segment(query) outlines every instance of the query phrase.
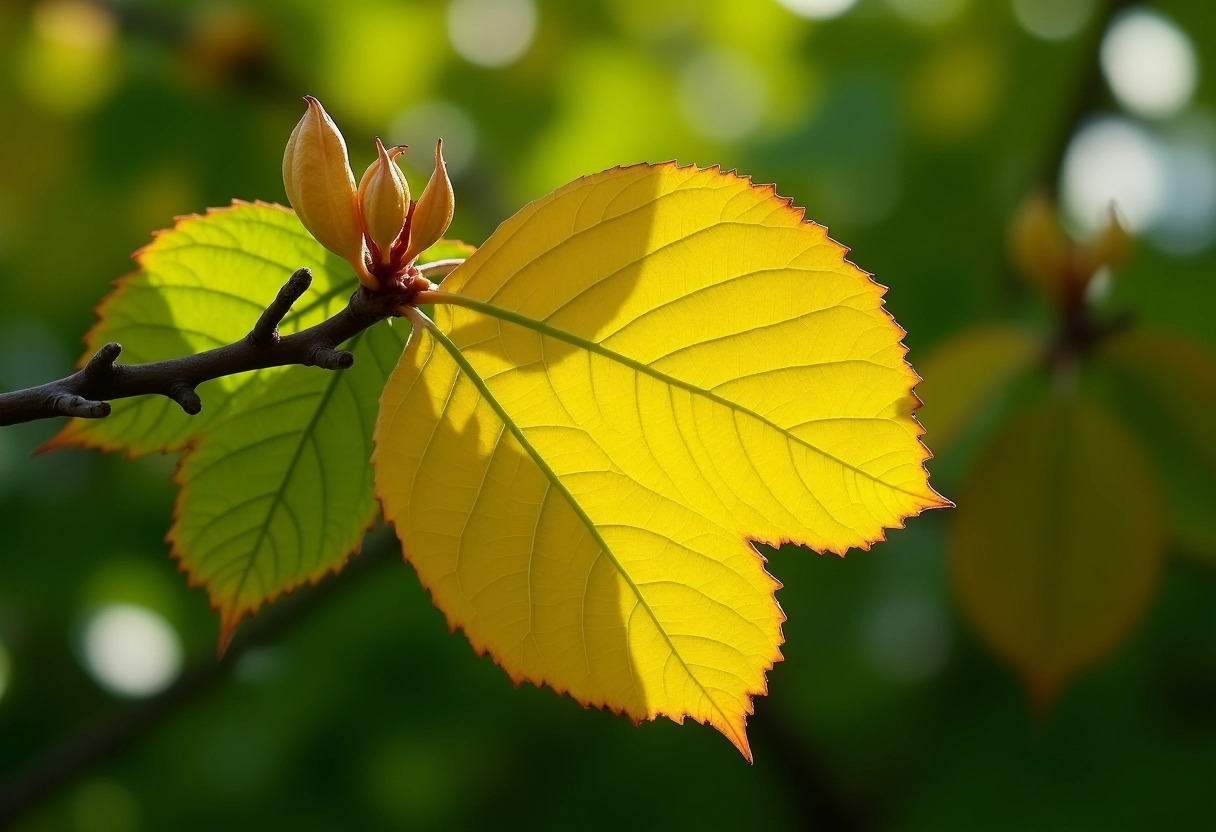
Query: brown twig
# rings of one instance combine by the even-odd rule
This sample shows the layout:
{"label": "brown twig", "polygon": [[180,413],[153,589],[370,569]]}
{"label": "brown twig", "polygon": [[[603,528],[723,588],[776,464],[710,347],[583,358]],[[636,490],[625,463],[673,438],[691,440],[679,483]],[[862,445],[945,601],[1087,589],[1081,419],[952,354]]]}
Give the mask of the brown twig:
{"label": "brown twig", "polygon": [[197,414],[203,406],[196,389],[203,382],[225,376],[277,366],[301,365],[333,370],[348,369],[354,361],[352,354],[337,347],[372,325],[393,315],[404,300],[403,296],[357,288],[346,307],[328,320],[291,335],[279,336],[278,325],[311,284],[311,272],[304,267],[294,273],[260,317],[248,335],[234,343],[190,356],[143,364],[125,365],[116,362],[122,347],[115,342],[102,346],[83,368],[68,377],[23,390],[0,394],[0,426],[62,416],[101,418],[110,414],[112,400],[147,395],[161,395],[176,401],[187,414]]}
{"label": "brown twig", "polygon": [[1041,183],[1046,183],[1046,190],[1058,201],[1058,187],[1061,170],[1071,142],[1079,127],[1097,110],[1107,104],[1108,98],[1099,57],[1102,41],[1114,18],[1138,2],[1142,5],[1151,5],[1147,0],[1108,0],[1088,32],[1088,41],[1083,50],[1084,56],[1079,69],[1080,77],[1070,101],[1070,105],[1052,137],[1043,158],[1043,165],[1035,178]]}

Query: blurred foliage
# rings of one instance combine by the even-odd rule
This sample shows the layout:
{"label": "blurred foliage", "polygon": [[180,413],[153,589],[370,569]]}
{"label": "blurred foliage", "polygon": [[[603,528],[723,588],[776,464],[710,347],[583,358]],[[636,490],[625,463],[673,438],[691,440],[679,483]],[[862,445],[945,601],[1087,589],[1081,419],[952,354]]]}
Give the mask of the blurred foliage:
{"label": "blurred foliage", "polygon": [[[1039,337],[1025,330],[984,324],[967,330],[939,346],[924,366],[929,381],[920,387],[931,403],[921,414],[939,451],[949,450],[959,434],[992,431],[961,486],[958,509],[951,521],[951,573],[960,604],[988,643],[1021,673],[1038,707],[1050,708],[1064,683],[1113,651],[1137,624],[1155,593],[1167,537],[1186,551],[1210,558],[1216,550],[1208,518],[1216,504],[1208,499],[1216,478],[1209,413],[1216,396],[1216,355],[1198,343],[1136,322],[1126,311],[1116,317],[1101,309],[1103,296],[1131,253],[1131,241],[1114,207],[1093,239],[1077,242],[1066,233],[1054,205],[1042,194],[1033,194],[1014,214],[1009,237],[1011,259],[1021,276],[1050,302],[1054,325]],[[1167,435],[1187,448],[1181,455],[1157,450]],[[1128,414],[1159,463],[1156,469],[1140,438],[1123,425]],[[1135,420],[1136,413],[1158,413],[1157,424]],[[1178,469],[1183,456],[1197,463]],[[1166,513],[1162,482],[1171,499]],[[993,413],[1004,426],[991,428]]]}
{"label": "blurred foliage", "polygon": [[[538,0],[533,37],[517,60],[492,68],[468,61],[452,44],[447,0],[188,2],[181,0],[22,0],[0,4],[0,390],[27,386],[68,372],[108,282],[132,268],[127,256],[174,217],[237,198],[283,200],[279,160],[305,92],[321,96],[346,133],[424,146],[443,133],[459,201],[453,235],[477,243],[522,204],[575,177],[621,163],[670,159],[736,168],[792,197],[854,250],[852,259],[884,283],[915,363],[975,326],[997,324],[1046,338],[1056,329],[1050,306],[1014,275],[1006,244],[1012,215],[1035,185],[1053,188],[1059,146],[1093,114],[1074,105],[1095,67],[1100,1],[1078,33],[1053,41],[1030,35],[1026,14],[1042,0],[863,0],[832,21],[794,16],[799,0]],[[1157,591],[1125,643],[1036,717],[1015,680],[988,655],[953,602],[945,557],[949,512],[921,518],[874,550],[841,560],[792,550],[771,553],[788,643],[753,720],[754,768],[709,729],[629,722],[530,687],[513,691],[502,673],[450,634],[408,568],[388,568],[354,584],[279,643],[244,657],[232,679],[33,814],[22,829],[398,828],[648,826],[657,828],[798,827],[809,782],[827,780],[882,829],[1207,829],[1212,813],[1207,786],[1216,767],[1216,645],[1211,558],[1198,558],[1214,535],[1209,383],[1182,358],[1216,349],[1216,250],[1150,229],[1104,292],[1090,298],[1102,316],[1133,315],[1126,341],[1104,342],[1127,359],[1080,371],[1079,386],[1103,399],[1151,458],[1171,527]],[[83,627],[92,611],[111,602],[137,603],[165,617],[196,661],[213,653],[216,619],[169,561],[163,537],[172,502],[171,457],[135,461],[71,450],[28,458],[57,426],[38,423],[0,431],[0,783],[79,728],[121,708],[81,663]],[[985,448],[1048,382],[991,384],[930,468],[941,492],[962,502],[966,471],[985,469]],[[1136,126],[1155,141],[1192,137],[1212,155],[1216,41],[1209,0],[1165,0],[1155,5],[1189,36],[1199,59],[1199,88],[1185,112]],[[411,182],[422,188],[427,153],[409,154]],[[1120,105],[1102,86],[1093,112],[1118,115]],[[355,170],[370,161],[369,141],[352,142]],[[1102,458],[1102,430],[1087,451]]]}

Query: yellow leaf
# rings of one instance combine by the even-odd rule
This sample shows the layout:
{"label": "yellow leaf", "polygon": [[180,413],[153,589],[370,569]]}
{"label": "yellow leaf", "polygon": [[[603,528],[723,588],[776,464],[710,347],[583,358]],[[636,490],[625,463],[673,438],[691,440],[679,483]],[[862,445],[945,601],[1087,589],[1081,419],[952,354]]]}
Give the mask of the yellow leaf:
{"label": "yellow leaf", "polygon": [[573,183],[523,209],[425,300],[436,302],[434,324],[415,313],[415,332],[382,396],[375,451],[377,492],[422,580],[453,627],[462,627],[478,652],[489,652],[517,683],[529,680],[641,720],[663,715],[712,723],[750,758],[744,727],[753,696],[766,691],[765,673],[780,656],[782,612],[773,595],[778,586],[750,541],[803,543],[822,553],[868,547],[911,514],[946,503],[928,487],[912,389],[918,378],[904,360],[903,332],[882,308],[882,289],[844,258],[845,250],[772,190],[728,173],[665,164],[614,169]]}
{"label": "yellow leaf", "polygon": [[951,572],[960,602],[982,637],[1021,674],[1038,706],[1047,707],[1068,679],[1110,653],[1133,627],[1155,592],[1164,547],[1165,529],[1164,510],[1151,464],[1132,436],[1102,409],[1077,398],[1045,398],[1018,415],[991,443],[962,488],[950,535]]}

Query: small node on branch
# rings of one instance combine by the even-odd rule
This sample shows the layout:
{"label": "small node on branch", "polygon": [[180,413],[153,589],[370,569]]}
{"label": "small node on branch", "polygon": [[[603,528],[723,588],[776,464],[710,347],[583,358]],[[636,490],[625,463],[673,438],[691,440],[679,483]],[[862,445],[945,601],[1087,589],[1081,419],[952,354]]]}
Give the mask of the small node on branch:
{"label": "small node on branch", "polygon": [[275,299],[260,316],[250,334],[251,341],[260,346],[272,344],[278,341],[277,328],[294,304],[311,285],[312,275],[309,268],[301,268],[296,270],[280,290]]}
{"label": "small node on branch", "polygon": [[347,369],[354,365],[354,355],[348,351],[338,350],[323,345],[319,345],[313,348],[310,358],[314,365],[325,369],[334,370]]}
{"label": "small node on branch", "polygon": [[62,415],[95,419],[109,416],[111,409],[109,402],[88,400],[78,395],[61,393],[56,395],[52,401],[52,407],[55,412]]}
{"label": "small node on branch", "polygon": [[121,344],[111,342],[104,345],[90,358],[84,369],[85,375],[92,380],[98,380],[110,377],[116,369],[115,363],[122,350]]}
{"label": "small node on branch", "polygon": [[197,415],[202,409],[201,399],[190,382],[182,380],[169,385],[167,396],[177,402],[188,415]]}

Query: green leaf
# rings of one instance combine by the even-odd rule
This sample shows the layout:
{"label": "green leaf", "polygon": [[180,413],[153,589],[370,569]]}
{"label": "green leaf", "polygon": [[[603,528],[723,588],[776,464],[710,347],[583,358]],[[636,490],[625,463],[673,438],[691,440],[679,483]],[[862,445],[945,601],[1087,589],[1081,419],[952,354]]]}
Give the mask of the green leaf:
{"label": "green leaf", "polygon": [[1164,508],[1151,463],[1132,435],[1102,408],[1078,398],[1048,396],[1022,411],[994,436],[964,484],[951,520],[949,551],[953,581],[963,609],[991,648],[1017,669],[1040,707],[1050,703],[1067,680],[1113,651],[1132,628],[1155,593],[1165,540]]}
{"label": "green leaf", "polygon": [[[87,347],[80,366],[102,345],[113,340],[123,345],[122,362],[130,364],[169,359],[228,344],[243,337],[295,268],[308,267],[314,272],[312,286],[279,326],[285,335],[318,323],[343,308],[356,282],[347,265],[310,237],[290,210],[276,205],[238,203],[180,219],[172,230],[159,232],[152,243],[134,254],[138,270],[116,281],[116,288],[98,305],[98,320],[85,337]],[[191,418],[168,398],[147,396],[113,402],[111,416],[100,420],[74,420],[50,443],[51,447],[70,444],[112,450],[121,449],[134,456],[181,449],[194,436],[225,415],[232,396],[256,375],[226,376],[199,386],[205,410]],[[274,375],[283,369],[262,371]]]}
{"label": "green leaf", "polygon": [[[80,444],[140,454],[189,448],[174,478],[180,487],[169,541],[192,583],[204,586],[221,617],[221,643],[225,642],[241,619],[284,592],[340,569],[374,520],[376,507],[372,491],[371,436],[380,392],[408,337],[409,324],[381,322],[346,345],[355,354],[354,368],[336,373],[297,365],[218,379],[199,388],[205,411],[195,418],[182,414],[172,402],[151,397],[117,403],[110,419],[73,422],[52,444]],[[313,286],[282,323],[285,334],[318,322],[342,309],[357,283],[346,263],[322,250],[290,211],[277,206],[240,204],[182,220],[136,256],[141,270],[123,280],[100,308],[101,319],[88,336],[90,352],[105,341],[120,340],[126,361],[157,360],[217,346],[242,338],[293,270],[306,265],[313,270]],[[440,244],[425,259],[467,255],[472,250],[459,244]]]}
{"label": "green leaf", "polygon": [[371,436],[379,394],[402,349],[410,327],[381,322],[352,340],[347,347],[356,357],[351,369],[332,373],[298,366],[254,380],[234,395],[226,416],[197,437],[174,478],[181,487],[169,536],[175,554],[195,582],[204,585],[221,616],[221,642],[225,642],[241,619],[288,590],[339,570],[374,521],[376,507],[372,491]]}
{"label": "green leaf", "polygon": [[1211,426],[1216,407],[1216,356],[1201,343],[1185,337],[1152,329],[1136,328],[1111,339],[1102,347],[1098,358],[1110,364],[1130,388],[1122,403],[1132,425],[1139,428],[1142,440],[1153,455],[1166,490],[1172,537],[1184,551],[1216,563],[1216,433]]}

